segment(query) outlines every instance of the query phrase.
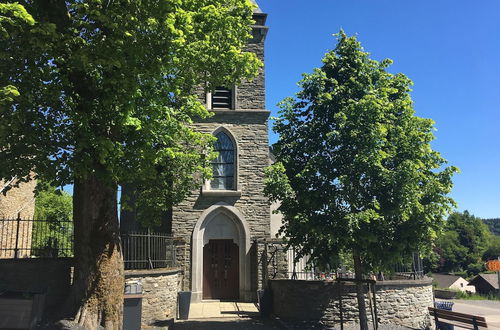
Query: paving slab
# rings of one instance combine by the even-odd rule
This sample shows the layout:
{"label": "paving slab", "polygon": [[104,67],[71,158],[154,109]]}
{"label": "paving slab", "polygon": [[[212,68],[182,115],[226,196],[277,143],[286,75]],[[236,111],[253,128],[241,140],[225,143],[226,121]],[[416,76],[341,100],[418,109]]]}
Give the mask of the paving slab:
{"label": "paving slab", "polygon": [[228,302],[215,301],[211,300],[212,301],[205,301],[198,303],[191,303],[188,320],[217,318],[231,318],[254,317],[258,316],[258,309],[254,303]]}

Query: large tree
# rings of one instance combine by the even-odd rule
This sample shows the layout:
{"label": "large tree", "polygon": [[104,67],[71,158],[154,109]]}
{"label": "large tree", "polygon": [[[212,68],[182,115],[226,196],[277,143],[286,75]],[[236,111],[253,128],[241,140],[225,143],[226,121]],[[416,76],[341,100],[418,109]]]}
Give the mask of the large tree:
{"label": "large tree", "polygon": [[[281,103],[280,117],[275,122],[274,131],[279,134],[278,142],[272,147],[277,161],[267,172],[266,192],[271,199],[281,203],[278,211],[283,214],[284,224],[281,231],[299,252],[297,256],[310,255],[310,261],[323,268],[336,269],[342,254],[352,254],[357,280],[375,270],[382,270],[404,256],[427,247],[441,226],[444,217],[453,201],[447,196],[452,187],[451,176],[457,170],[453,167],[444,168],[445,160],[429,146],[433,138],[433,121],[415,116],[410,93],[411,81],[403,74],[390,74],[386,69],[392,63],[388,59],[378,62],[369,57],[355,37],[349,37],[341,30],[336,48],[323,57],[323,65],[311,74],[305,74],[296,97],[287,99]],[[368,329],[362,284],[358,281],[357,292],[361,329]]]}
{"label": "large tree", "polygon": [[208,174],[206,151],[212,140],[209,136],[194,131],[190,128],[193,118],[203,118],[209,115],[194,93],[196,87],[208,89],[216,86],[234,84],[253,77],[261,64],[254,54],[243,51],[252,23],[252,4],[247,0],[20,0],[0,4],[0,170],[0,179],[15,177],[29,180],[34,176],[59,185],[74,184],[75,273],[68,314],[87,329],[95,329],[100,325],[110,329],[120,329],[123,286],[123,265],[120,250],[116,196],[118,183],[125,182],[140,184],[145,196],[155,196],[154,206],[160,208],[179,200]]}

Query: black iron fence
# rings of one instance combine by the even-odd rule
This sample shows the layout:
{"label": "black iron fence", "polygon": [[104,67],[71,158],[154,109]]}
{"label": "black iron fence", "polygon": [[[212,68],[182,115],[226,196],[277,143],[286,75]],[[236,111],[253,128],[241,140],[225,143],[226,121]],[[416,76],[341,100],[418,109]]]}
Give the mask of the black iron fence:
{"label": "black iron fence", "polygon": [[[15,219],[0,219],[0,259],[35,258],[58,258],[74,256],[74,229],[72,220],[57,220],[23,219],[19,216]],[[122,249],[125,269],[152,269],[176,266],[176,246],[175,241],[169,234],[149,232],[131,232],[121,233],[122,243]]]}
{"label": "black iron fence", "polygon": [[34,257],[48,257],[53,258],[73,256],[73,245],[74,237],[73,222],[69,220],[57,220],[23,219],[19,216],[15,219],[0,219],[0,258],[6,259],[10,259]]}
{"label": "black iron fence", "polygon": [[[272,238],[272,240],[260,242],[263,244],[262,255],[260,260],[265,261],[265,269],[267,278],[272,279],[286,278],[296,280],[335,280],[339,278],[344,279],[354,279],[354,272],[348,267],[341,266],[337,269],[331,270],[323,270],[310,263],[307,255],[299,259],[296,258],[296,253],[293,247],[286,251],[286,242]],[[401,279],[414,280],[424,278],[423,261],[418,253],[414,253],[403,259],[403,261],[388,267],[386,271],[372,275],[379,280],[394,280]]]}
{"label": "black iron fence", "polygon": [[151,269],[171,267],[176,267],[176,248],[175,241],[169,234],[149,232],[127,232],[121,234],[122,242],[122,247],[125,269]]}
{"label": "black iron fence", "polygon": [[420,279],[424,277],[423,261],[418,253],[413,253],[411,257],[407,258],[402,262],[393,266],[393,272],[386,274],[392,279]]}

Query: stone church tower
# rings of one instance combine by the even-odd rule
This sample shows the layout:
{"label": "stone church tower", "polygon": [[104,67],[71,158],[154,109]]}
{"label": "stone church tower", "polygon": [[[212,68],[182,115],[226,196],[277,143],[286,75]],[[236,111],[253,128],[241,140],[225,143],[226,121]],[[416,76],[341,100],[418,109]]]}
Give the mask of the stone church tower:
{"label": "stone church tower", "polygon": [[[268,118],[270,113],[265,107],[265,76],[263,67],[258,77],[233,88],[217,88],[213,94],[204,95],[207,108],[214,112],[214,116],[195,125],[198,130],[217,136],[216,148],[220,156],[213,162],[214,176],[212,181],[205,184],[197,194],[193,194],[183,202],[174,208],[172,214],[172,233],[177,237],[182,237],[187,242],[189,254],[184,258],[185,284],[192,292],[193,301],[204,299],[237,299],[248,301],[254,299],[259,283],[259,269],[254,241],[270,237],[270,208],[268,200],[263,194],[264,184],[264,170],[269,164]],[[267,31],[265,24],[267,15],[258,8],[254,11],[253,37],[246,49],[256,54],[264,62],[264,43]]]}
{"label": "stone church tower", "polygon": [[[214,135],[217,139],[215,148],[220,154],[212,164],[214,177],[181,203],[173,207],[170,218],[166,227],[171,228],[172,236],[185,242],[184,254],[178,252],[177,261],[184,271],[183,290],[192,291],[192,301],[196,302],[202,299],[229,299],[247,301],[255,300],[257,289],[261,287],[262,269],[257,257],[260,253],[257,242],[270,237],[270,205],[263,193],[264,187],[264,170],[269,164],[268,120],[270,113],[265,107],[265,80],[264,67],[254,80],[244,82],[238,86],[216,88],[215,92],[200,96],[207,108],[214,113],[212,117],[194,124],[196,130]],[[265,26],[267,15],[256,6],[253,17],[256,23],[252,28],[252,37],[245,50],[253,52],[264,62],[264,43],[268,28]],[[136,228],[132,214],[122,211],[121,222],[122,230],[132,230]]]}

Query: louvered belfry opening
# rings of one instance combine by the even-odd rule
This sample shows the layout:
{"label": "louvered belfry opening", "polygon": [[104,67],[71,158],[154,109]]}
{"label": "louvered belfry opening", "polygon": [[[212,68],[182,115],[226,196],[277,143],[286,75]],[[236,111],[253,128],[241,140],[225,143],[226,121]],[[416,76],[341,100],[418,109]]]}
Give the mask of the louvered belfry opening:
{"label": "louvered belfry opening", "polygon": [[212,95],[212,109],[229,109],[227,110],[233,109],[233,96],[232,89],[231,89],[224,87],[216,87],[215,90]]}

